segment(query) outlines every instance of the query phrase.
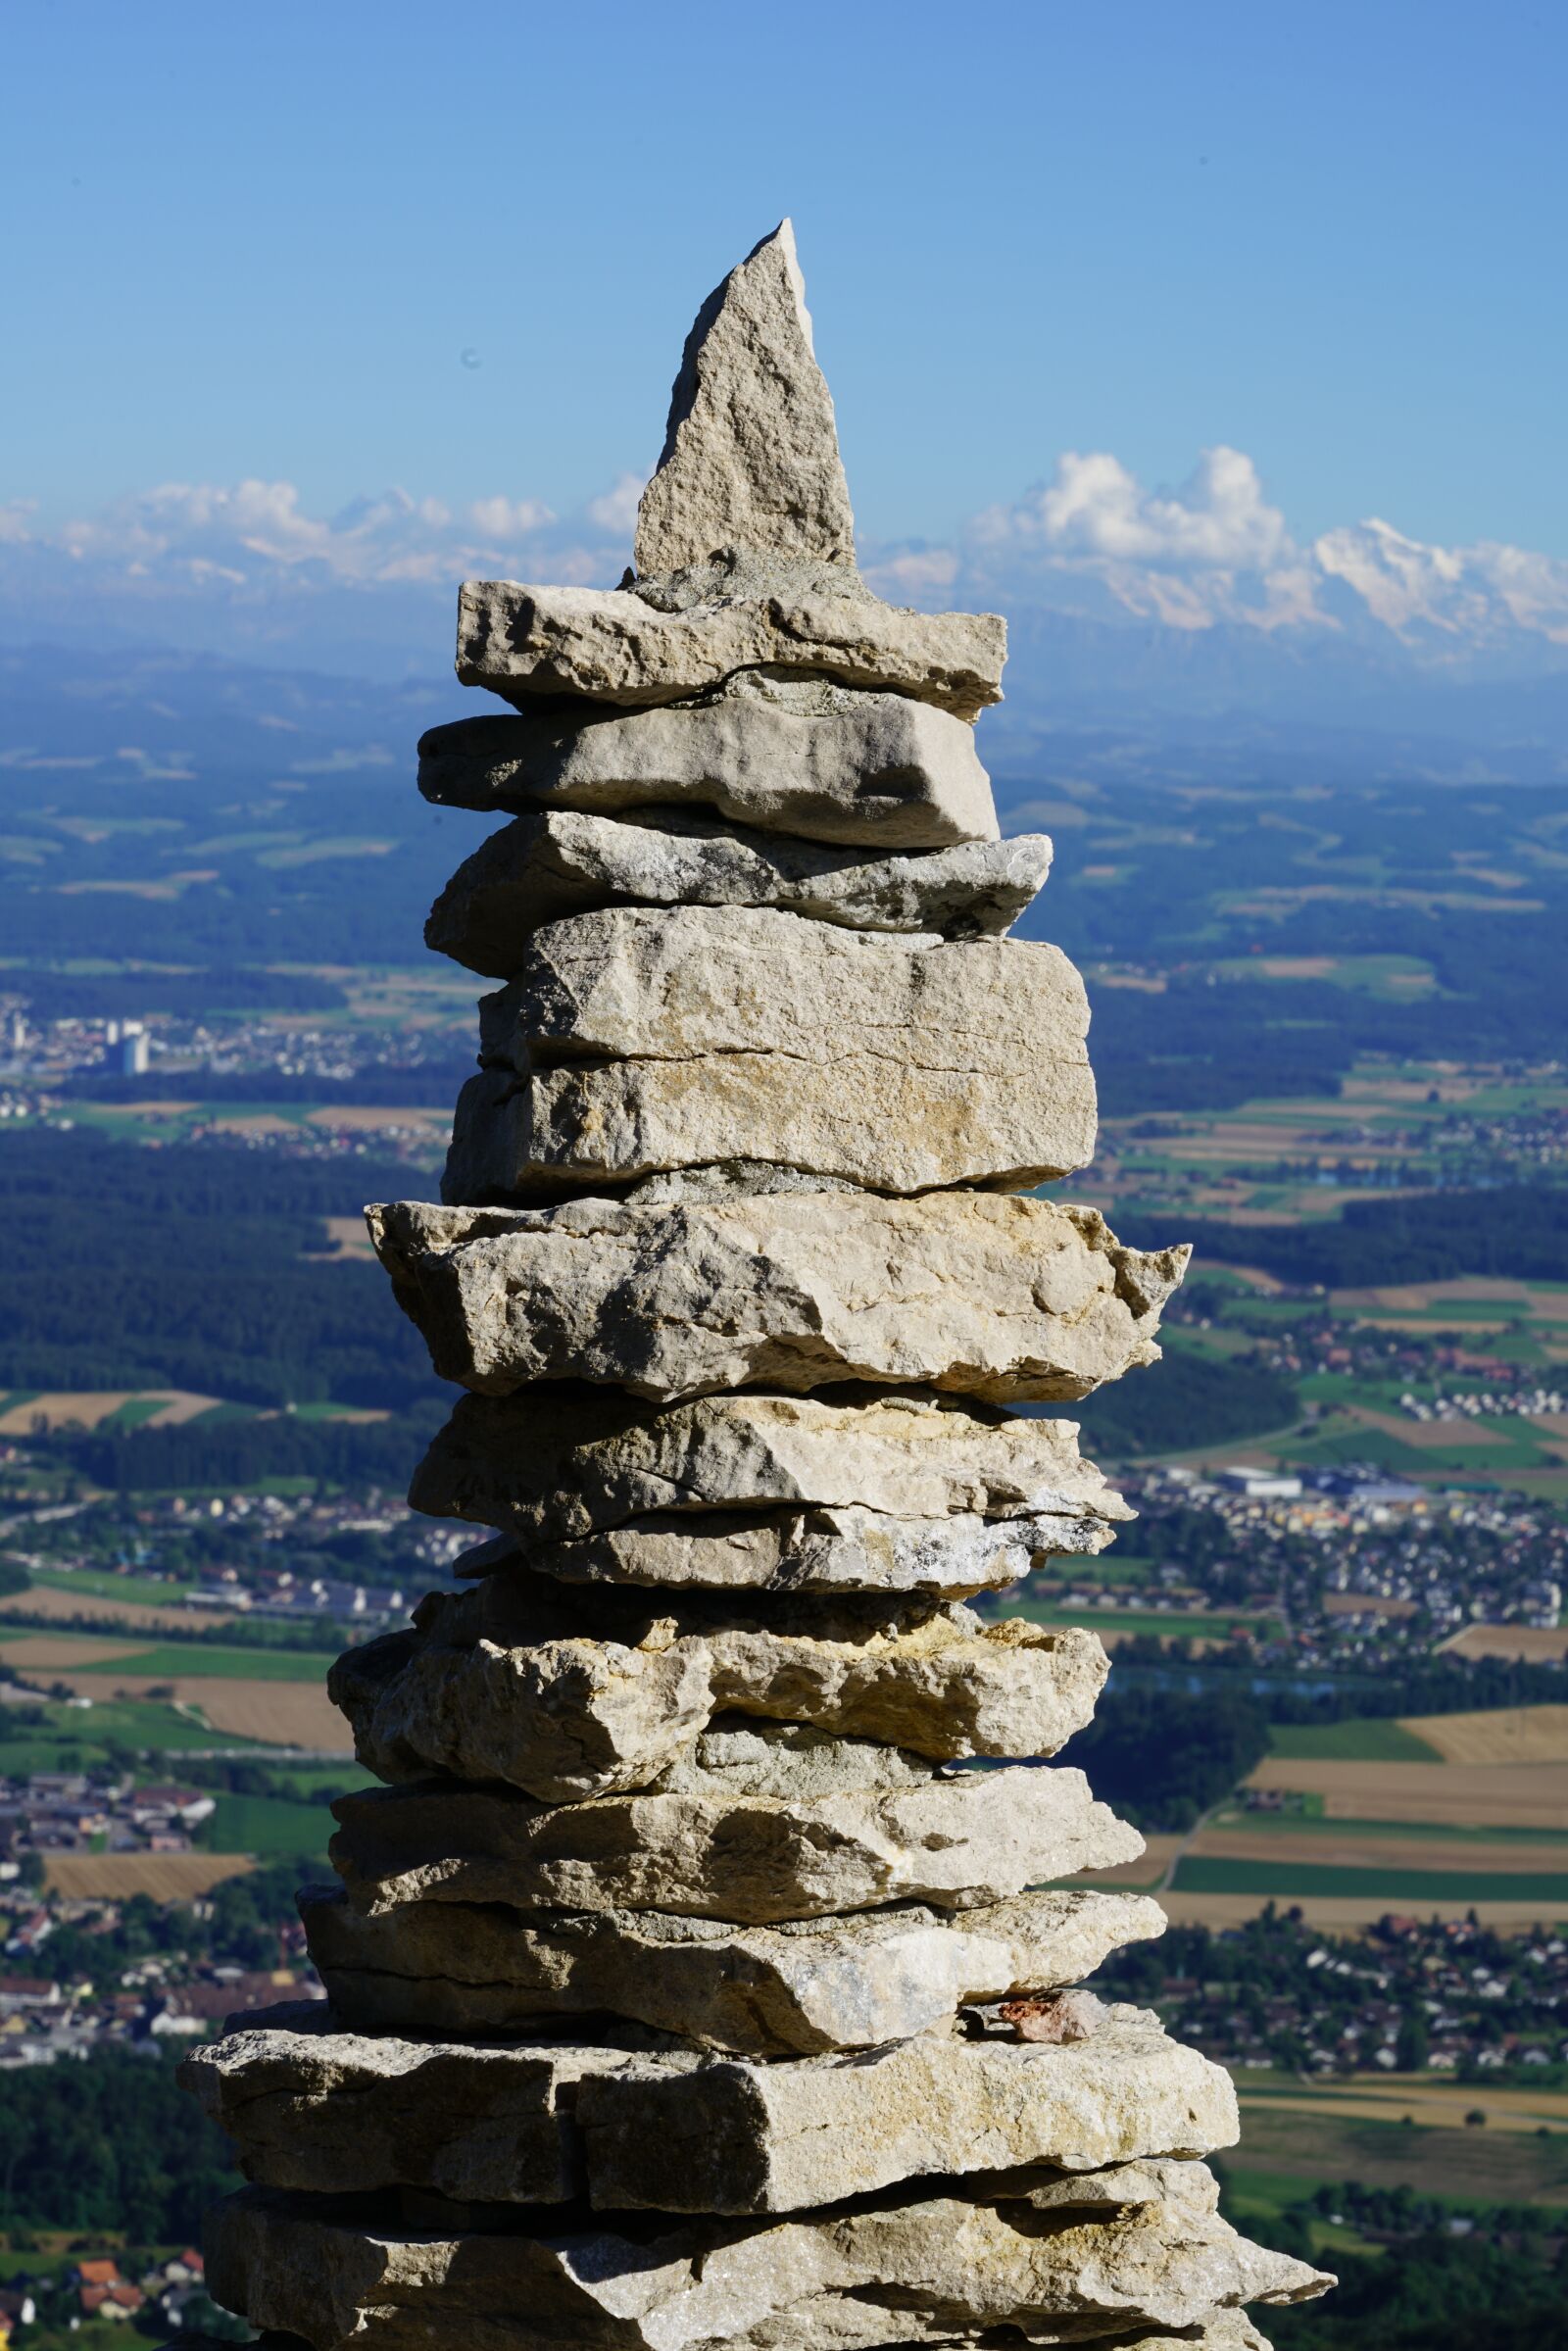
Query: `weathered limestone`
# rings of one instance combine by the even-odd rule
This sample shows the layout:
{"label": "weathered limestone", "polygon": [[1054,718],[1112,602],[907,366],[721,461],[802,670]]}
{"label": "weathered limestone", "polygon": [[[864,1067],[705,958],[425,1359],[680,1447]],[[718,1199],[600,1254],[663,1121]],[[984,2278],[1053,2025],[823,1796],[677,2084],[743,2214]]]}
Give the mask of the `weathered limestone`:
{"label": "weathered limestone", "polygon": [[688,1061],[714,1054],[764,1053],[810,1063],[843,1054],[890,1061],[901,1070],[956,1071],[1017,1082],[1029,1056],[1059,1058],[1063,1069],[1086,1068],[1087,1008],[1082,983],[1060,951],[1040,943],[994,939],[935,944],[843,930],[777,909],[734,906],[623,907],[575,916],[545,926],[531,938],[517,979],[481,1003],[481,1052],[485,1060],[523,1072],[557,1055]]}
{"label": "weathered limestone", "polygon": [[1113,1538],[1116,1525],[1134,1514],[1090,1464],[1062,1463],[1054,1509],[994,1521],[959,1512],[939,1518],[902,1518],[855,1506],[747,1515],[721,1512],[650,1514],[573,1541],[530,1541],[524,1550],[503,1535],[463,1554],[452,1572],[461,1579],[533,1572],[569,1584],[788,1592],[904,1592],[961,1598],[1011,1584],[1054,1557],[1099,1553]]}
{"label": "weathered limestone", "polygon": [[791,223],[786,220],[726,276],[697,314],[675,379],[662,460],[640,502],[635,546],[635,567],[642,575],[669,573],[709,562],[719,548],[738,547],[854,566],[854,523],[828,389],[814,358],[811,329]]}
{"label": "weathered limestone", "polygon": [[964,1608],[800,1600],[771,1604],[765,1615],[688,1594],[673,1605],[615,1589],[573,1594],[540,1581],[494,1577],[459,1598],[432,1594],[416,1613],[416,1627],[347,1650],[329,1675],[329,1694],[353,1724],[358,1759],[390,1783],[437,1775],[512,1786],[553,1803],[649,1786],[724,1709],[890,1744],[944,1763],[975,1756],[1051,1755],[1089,1721],[1107,1669],[1103,1649],[1094,1634],[1014,1620],[988,1626]]}
{"label": "weathered limestone", "polygon": [[597,2209],[729,2214],[789,2212],[867,2193],[920,2175],[1000,2171],[1037,2163],[1082,2172],[1152,2155],[1204,2156],[1237,2138],[1236,2093],[1222,2069],[1170,2039],[1142,2011],[1113,2008],[1093,2043],[1051,2052],[1025,2043],[924,2034],[857,2056],[779,2061],[704,2058],[694,2049],[640,2049],[624,2031],[618,2041],[413,2041],[342,2032],[315,2003],[261,2013],[222,2042],[193,2049],[179,2075],[213,2119],[234,2136],[246,2178],[271,2187],[338,2194],[403,2185],[480,2203],[559,2203],[585,2196]]}
{"label": "weathered limestone", "polygon": [[708,1792],[701,1771],[678,1792],[633,1792],[544,1807],[512,1791],[435,1782],[338,1797],[329,1858],[358,1906],[372,1916],[410,1902],[504,1903],[518,1909],[650,1910],[756,1925],[839,1914],[906,1899],[964,1910],[1020,1892],[1028,1886],[1136,1859],[1145,1848],[1141,1836],[1093,1799],[1081,1772],[1043,1767],[935,1778],[915,1787],[858,1788],[810,1797]]}
{"label": "weathered limestone", "polygon": [[481,1004],[481,1072],[461,1094],[443,1197],[476,1202],[552,1184],[625,1181],[663,1169],[744,1159],[776,1162],[897,1194],[966,1183],[1020,1190],[1087,1163],[1096,1143],[1095,1090],[1084,1042],[1089,1014],[1081,983],[1068,961],[1051,947],[998,939],[914,946],[768,909],[620,907],[564,919],[533,934],[520,977]]}
{"label": "weathered limestone", "polygon": [[[592,704],[564,712],[559,703],[451,722],[427,731],[419,743],[418,789],[434,803],[499,812],[550,808],[614,813],[642,808],[705,808],[739,824],[796,837],[787,854],[799,858],[801,843],[833,843],[860,849],[923,851],[999,838],[989,780],[976,753],[973,729],[957,717],[902,694],[864,692],[814,676],[742,669],[696,702],[627,713]],[[653,619],[634,597],[606,600]]]}
{"label": "weathered limestone", "polygon": [[1001,698],[1000,677],[1005,655],[1005,624],[994,615],[930,614],[881,604],[850,578],[828,579],[825,568],[804,568],[799,580],[774,575],[706,578],[698,602],[666,611],[646,600],[646,592],[467,581],[459,592],[457,674],[462,684],[488,688],[505,699],[571,695],[632,709],[689,701],[742,669],[760,666],[907,696],[969,721]]}
{"label": "weathered limestone", "polygon": [[1163,1929],[1152,1901],[1062,1883],[1144,1851],[1060,1750],[1090,1720],[1107,1663],[1092,1633],[963,1607],[1055,1555],[1097,1552],[1132,1512],[1047,1410],[1157,1358],[1157,1322],[1187,1251],[1124,1248],[1094,1209],[1018,1196],[1090,1160],[1096,1133],[1084,986],[1057,949],[1004,936],[1047,872],[1048,841],[1002,842],[969,722],[1000,694],[1001,620],[893,611],[861,581],[832,416],[787,223],[724,279],[689,337],[628,574],[615,591],[468,582],[460,599],[459,673],[514,707],[424,737],[419,783],[429,800],[514,815],[436,901],[428,943],[507,984],[480,1004],[480,1068],[460,1102],[443,1200],[368,1209],[376,1249],[441,1371],[467,1389],[414,1478],[414,1505],[492,1531],[402,1631],[348,1649],[328,1682],[380,1787],[337,1800],[333,1888],[307,1889],[300,1910],[329,2003],[250,2018],[182,2071],[258,2183],[214,2216],[210,2280],[277,2351],[885,2351],[1265,2350],[1241,2306],[1316,2294],[1328,2280],[1230,2229],[1201,2158],[1236,2138],[1236,2097],[1221,2070],[1082,1982],[1115,1948]]}
{"label": "weathered limestone", "polygon": [[316,1886],[300,1895],[310,1951],[339,2017],[359,2030],[464,2035],[510,2033],[554,2017],[610,2015],[681,2036],[698,2045],[760,2059],[865,2048],[943,2027],[963,2004],[1075,1983],[1119,1945],[1160,1935],[1166,1923],[1156,1903],[1144,1896],[1089,1891],[1039,1892],[961,1912],[908,1904],[840,1918],[755,1929],[657,1912],[538,1912],[440,1901],[409,1902],[371,1918],[356,1910],[341,1887]]}
{"label": "weathered limestone", "polygon": [[270,2186],[332,2195],[397,2185],[418,2186],[455,2199],[553,2205],[586,2192],[587,2179],[573,2114],[579,2085],[587,2077],[651,2062],[664,2086],[703,2062],[696,2050],[668,2049],[649,2059],[650,2036],[630,2027],[614,2037],[506,2043],[401,2039],[345,2033],[317,2001],[258,2011],[220,2042],[196,2045],[182,2061],[178,2077],[213,2120],[233,2136],[245,2177]]}
{"label": "weathered limestone", "polygon": [[652,1513],[761,1512],[795,1505],[937,1520],[953,1513],[994,1520],[1083,1517],[1102,1520],[1126,1515],[1077,1455],[1075,1423],[1005,1415],[991,1407],[909,1394],[796,1397],[750,1392],[655,1408],[613,1391],[561,1386],[520,1396],[463,1396],[416,1473],[410,1501],[430,1515],[474,1520],[530,1541],[564,1541],[620,1527]]}
{"label": "weathered limestone", "polygon": [[537,1380],[579,1378],[615,1383],[655,1402],[755,1385],[802,1393],[837,1381],[919,1383],[995,1401],[1075,1399],[1159,1354],[1152,1334],[1187,1261],[1185,1249],[1151,1252],[1122,1248],[1098,1212],[1034,1200],[949,1192],[894,1200],[832,1193],[758,1196],[669,1207],[593,1200],[541,1211],[473,1210],[402,1202],[368,1209],[370,1234],[400,1302],[426,1336],[437,1372],[482,1394],[504,1394]]}
{"label": "weathered limestone", "polygon": [[956,939],[1004,934],[1029,904],[1049,870],[1052,849],[1047,837],[1035,834],[904,856],[846,850],[727,826],[717,819],[665,808],[622,819],[562,809],[517,817],[466,861],[437,900],[425,926],[425,944],[481,974],[510,980],[519,970],[530,932],[549,922],[615,904],[735,906],[777,908],[842,928]]}
{"label": "weathered limestone", "polygon": [[353,2338],[396,2351],[470,2334],[507,2351],[572,2343],[671,2351],[725,2345],[744,2351],[804,2351],[826,2342],[853,2351],[906,2342],[971,2343],[997,2325],[1042,2346],[1154,2327],[1193,2328],[1248,2300],[1286,2304],[1318,2294],[1329,2280],[1303,2263],[1250,2243],[1217,2215],[1215,2183],[1202,2166],[1152,2161],[1081,2176],[1012,2174],[937,2197],[898,2188],[866,2207],[762,2224],[711,2219],[631,2233],[604,2227],[550,2236],[473,2233],[445,2240],[318,2214],[311,2202],[250,2187],[217,2209],[209,2236],[209,2283],[266,2325],[310,2332],[322,2351]]}
{"label": "weathered limestone", "polygon": [[1234,2143],[1239,2128],[1234,2088],[1222,2068],[1166,2037],[1152,2018],[1131,2008],[1111,2008],[1096,2040],[1051,2051],[1024,2043],[924,2034],[860,2055],[767,2064],[732,2059],[677,2072],[654,2058],[585,2077],[575,2104],[592,2202],[601,2209],[650,2207],[706,2213],[788,2212],[858,2195],[924,2174],[958,2176],[1044,2163],[1078,2172],[1152,2155],[1199,2157]]}

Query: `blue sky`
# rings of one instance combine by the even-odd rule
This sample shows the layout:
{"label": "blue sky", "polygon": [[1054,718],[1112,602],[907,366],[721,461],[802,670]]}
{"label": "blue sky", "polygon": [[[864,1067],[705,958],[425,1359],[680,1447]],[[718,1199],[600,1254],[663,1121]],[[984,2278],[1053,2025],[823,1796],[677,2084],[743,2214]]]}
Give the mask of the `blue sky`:
{"label": "blue sky", "polygon": [[860,0],[776,11],[637,0],[452,11],[414,0],[270,0],[266,8],[68,0],[6,13],[8,114],[0,167],[8,220],[5,493],[61,513],[159,482],[288,478],[316,506],[397,484],[449,499],[507,492],[570,507],[653,455],[678,343],[697,299],[783,210],[794,214],[863,526],[876,537],[951,533],[964,515],[1048,474],[1061,449],[1111,450],[1144,480],[1176,480],[1215,441],[1247,450],[1298,533],[1377,513],[1423,539],[1500,538],[1568,556],[1568,470],[1559,463],[1567,315],[1561,298],[1567,18],[1559,9],[1417,0],[1075,5]]}

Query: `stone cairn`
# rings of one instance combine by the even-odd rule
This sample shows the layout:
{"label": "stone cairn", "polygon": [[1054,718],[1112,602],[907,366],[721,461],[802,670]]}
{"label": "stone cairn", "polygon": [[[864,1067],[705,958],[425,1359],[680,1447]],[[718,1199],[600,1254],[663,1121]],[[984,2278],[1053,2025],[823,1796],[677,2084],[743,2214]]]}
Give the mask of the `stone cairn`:
{"label": "stone cairn", "polygon": [[329,2002],[272,2010],[186,2059],[185,2080],[233,2137],[251,2184],[211,2216],[213,2291],[269,2335],[389,2351],[855,2351],[903,2343],[1257,2347],[1244,2305],[1298,2301],[1331,2281],[1236,2234],[1201,2158],[1238,2134],[1230,2079],[1141,2011],[1073,1988],[1110,1952],[1165,1924],[1148,1897],[1052,1886],[1143,1850],[1074,1769],[1040,1766],[1090,1719],[1107,1661],[1091,1632],[981,1617],[964,1603],[1052,1558],[1100,1551],[1129,1509],[1077,1450],[1074,1424],[1005,1407],[1075,1398],[1157,1355],[1152,1334],[1186,1253],[1124,1249],[1095,1211],[1028,1196],[1092,1157],[1096,1123],[1083,985],[1057,949],[1005,936],[1048,871],[1045,838],[1001,840],[971,723],[1000,694],[1002,620],[891,609],[861,583],[834,423],[786,222],[703,306],[683,353],[662,459],[640,503],[634,569],[614,592],[470,582],[461,593],[458,674],[513,706],[425,735],[418,780],[429,800],[510,817],[442,892],[428,942],[502,986],[480,1004],[480,1066],[460,1100],[442,1201],[371,1207],[374,1246],[442,1373],[467,1390],[414,1478],[415,1506],[496,1530],[402,1631],[347,1652],[329,1685],[380,1788],[336,1802],[335,1887],[306,1889],[301,1909]]}

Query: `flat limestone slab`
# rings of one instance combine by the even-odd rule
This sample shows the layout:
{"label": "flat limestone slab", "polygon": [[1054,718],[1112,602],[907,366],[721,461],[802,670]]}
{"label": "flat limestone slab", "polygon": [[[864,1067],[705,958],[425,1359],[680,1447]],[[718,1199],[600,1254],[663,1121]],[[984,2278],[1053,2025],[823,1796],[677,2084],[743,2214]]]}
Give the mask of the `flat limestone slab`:
{"label": "flat limestone slab", "polygon": [[509,2033],[566,2016],[616,2016],[720,2050],[767,2059],[873,2046],[946,2026],[961,2005],[1072,1984],[1092,1973],[1114,1948],[1164,1933],[1164,1913],[1147,1896],[1081,1890],[1037,1893],[968,1911],[941,1913],[917,1904],[770,1928],[746,1928],[653,1912],[526,1913],[503,1907],[420,1901],[369,1918],[356,1910],[341,1887],[317,1886],[299,1897],[309,1947],[338,2016],[356,2028],[428,2034]]}
{"label": "flat limestone slab", "polygon": [[462,684],[487,688],[506,699],[572,695],[630,708],[684,702],[704,693],[737,671],[765,665],[787,673],[821,675],[859,689],[888,689],[970,721],[1000,698],[1006,644],[1005,624],[998,615],[931,614],[882,604],[846,576],[843,582],[823,575],[829,567],[804,565],[799,580],[764,574],[763,593],[738,594],[718,583],[710,599],[665,612],[637,592],[469,580],[460,590],[456,669]]}
{"label": "flat limestone slab", "polygon": [[675,1792],[636,1792],[547,1806],[500,1789],[444,1783],[367,1790],[338,1797],[329,1857],[359,1908],[373,1916],[404,1904],[433,1901],[592,1911],[650,1910],[756,1925],[843,1913],[911,1899],[959,1910],[985,1905],[1040,1883],[1132,1860],[1145,1850],[1142,1836],[1094,1799],[1082,1772],[1040,1766],[938,1778],[913,1787],[854,1788],[812,1798],[706,1791],[701,1784]]}
{"label": "flat limestone slab", "polygon": [[1095,1089],[1085,1042],[1089,1015],[1081,980],[1059,951],[1042,944],[991,939],[924,945],[846,931],[772,909],[614,907],[551,923],[532,936],[520,977],[480,1004],[482,1072],[461,1094],[443,1198],[478,1200],[550,1183],[627,1181],[662,1170],[742,1159],[780,1164],[896,1194],[973,1183],[1016,1191],[1086,1165],[1096,1144]]}
{"label": "flat limestone slab", "polygon": [[522,1072],[561,1053],[679,1061],[759,1052],[809,1064],[849,1053],[889,1061],[902,1071],[957,1069],[1018,1082],[1044,1057],[1081,1063],[1089,1018],[1082,981],[1061,952],[1044,943],[995,939],[943,942],[849,931],[776,908],[694,906],[611,907],[546,924],[531,938],[518,978],[480,1004],[482,1056]]}
{"label": "flat limestone slab", "polygon": [[1154,1338],[1162,1306],[1184,1272],[1188,1251],[1124,1249],[1098,1211],[1009,1196],[941,1193],[902,1200],[834,1191],[755,1195],[668,1207],[593,1200],[545,1210],[464,1209],[405,1201],[368,1207],[370,1235],[401,1304],[425,1336],[437,1373],[482,1394],[505,1394],[537,1380],[575,1379],[615,1384],[657,1402],[752,1385],[804,1393],[833,1382],[918,1383],[995,1402],[1075,1399],[1159,1356]]}
{"label": "flat limestone slab", "polygon": [[1076,1492],[1058,1491],[1056,1509],[996,1522],[960,1513],[938,1518],[900,1518],[856,1507],[811,1509],[752,1516],[722,1513],[651,1515],[575,1541],[531,1543],[525,1551],[501,1536],[462,1555],[451,1571],[459,1578],[538,1574],[572,1585],[710,1589],[784,1593],[869,1592],[961,1597],[1009,1585],[1055,1557],[1097,1553],[1114,1539],[1115,1525],[1134,1513],[1090,1464],[1079,1462]]}
{"label": "flat limestone slab", "polygon": [[428,2351],[437,2341],[478,2340],[501,2351],[554,2351],[561,2343],[662,2351],[807,2351],[826,2343],[853,2351],[906,2342],[970,2343],[995,2327],[1041,2346],[1158,2328],[1195,2328],[1252,2300],[1286,2305],[1320,2294],[1332,2280],[1297,2260],[1250,2243],[1217,2215],[1215,2183],[1203,2165],[1153,2161],[1079,2176],[1010,2174],[941,2195],[902,2187],[864,2207],[762,2224],[724,2219],[606,2226],[545,2236],[509,2232],[418,2237],[355,2216],[325,2217],[315,2202],[251,2187],[215,2209],[207,2233],[210,2290],[258,2325],[302,2331],[322,2351],[352,2340],[396,2351]]}
{"label": "flat limestone slab", "polygon": [[834,2202],[920,2175],[961,2175],[1045,2163],[1078,2172],[1151,2156],[1202,2156],[1237,2141],[1239,2123],[1234,2085],[1222,2068],[1167,2037],[1151,2015],[1115,2007],[1092,2041],[1057,2047],[926,2034],[868,2053],[769,2064],[730,2059],[676,2073],[656,2059],[586,2078],[575,2101],[592,2201],[602,2209],[662,2206],[694,2213],[782,2212]]}
{"label": "flat limestone slab", "polygon": [[358,1760],[389,1783],[438,1776],[516,1787],[546,1802],[647,1787],[724,1710],[813,1727],[842,1738],[887,1742],[936,1761],[1052,1754],[1091,1719],[1108,1666],[1094,1633],[1014,1619],[988,1625],[967,1609],[786,1599],[752,1607],[691,1595],[654,1600],[617,1589],[572,1593],[535,1579],[495,1577],[461,1595],[430,1594],[416,1612],[416,1626],[347,1649],[329,1674],[328,1692],[353,1725]]}
{"label": "flat limestone slab", "polygon": [[616,904],[736,906],[778,908],[844,928],[955,939],[1003,935],[1029,905],[1049,872],[1052,851],[1046,836],[1032,835],[907,855],[847,850],[731,827],[716,819],[664,808],[629,820],[564,809],[516,817],[464,863],[435,903],[423,931],[426,945],[481,974],[509,980],[518,972],[530,934],[547,922]]}
{"label": "flat limestone slab", "polygon": [[728,274],[701,308],[686,343],[672,394],[663,451],[640,502],[634,553],[639,573],[665,573],[708,561],[719,546],[761,548],[854,565],[854,525],[829,391],[816,361],[792,225],[787,219]]}
{"label": "flat limestone slab", "polygon": [[[404,2183],[459,2200],[558,2204],[585,2192],[586,2175],[573,2110],[582,2081],[646,2062],[635,2032],[613,2038],[496,2043],[405,2040],[346,2033],[318,2002],[258,2012],[240,2031],[194,2048],[182,2059],[177,2076],[211,2119],[233,2137],[245,2177],[270,2186],[332,2195]],[[695,2051],[668,2050],[651,2061],[665,2085],[703,2062]]]}
{"label": "flat limestone slab", "polygon": [[1012,1522],[1051,1516],[1121,1517],[1078,1457],[1076,1423],[1008,1415],[987,1406],[903,1394],[824,1399],[748,1392],[658,1407],[610,1390],[560,1386],[516,1397],[463,1396],[416,1473],[409,1498],[415,1509],[505,1529],[526,1543],[571,1541],[659,1512],[685,1515],[701,1535],[703,1514],[802,1507],[885,1513],[890,1519],[967,1517]]}
{"label": "flat limestone slab", "polygon": [[[977,756],[973,728],[948,712],[902,694],[858,692],[825,679],[743,671],[698,703],[627,713],[590,704],[545,707],[450,722],[426,732],[419,742],[418,789],[433,803],[489,810],[575,809],[607,815],[642,808],[705,809],[760,831],[861,849],[919,851],[997,840],[999,829],[988,776]],[[615,602],[654,619],[634,597]]]}
{"label": "flat limestone slab", "polygon": [[332,2194],[409,2185],[459,2200],[544,2205],[585,2196],[596,2209],[738,2214],[795,2211],[867,2193],[921,2174],[960,2175],[1041,2163],[1080,2172],[1150,2156],[1202,2156],[1237,2140],[1237,2098],[1227,2074],[1135,2009],[1113,2009],[1093,2042],[1060,2048],[927,2034],[854,2056],[767,2062],[701,2057],[694,2051],[642,2052],[598,2041],[431,2042],[352,2033],[301,2007],[271,2012],[183,2059],[178,2078],[235,2141],[244,2176],[261,2185]]}

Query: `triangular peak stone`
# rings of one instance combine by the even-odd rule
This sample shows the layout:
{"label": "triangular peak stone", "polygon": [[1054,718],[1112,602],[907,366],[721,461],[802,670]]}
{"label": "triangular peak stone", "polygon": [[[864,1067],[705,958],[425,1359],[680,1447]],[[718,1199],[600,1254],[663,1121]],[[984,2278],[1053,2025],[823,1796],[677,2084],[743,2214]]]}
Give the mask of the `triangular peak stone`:
{"label": "triangular peak stone", "polygon": [[787,220],[735,269],[702,306],[687,340],[672,395],[663,453],[640,504],[635,549],[635,570],[643,580],[709,563],[720,550],[855,568],[854,522],[828,388],[817,364],[791,224]]}

